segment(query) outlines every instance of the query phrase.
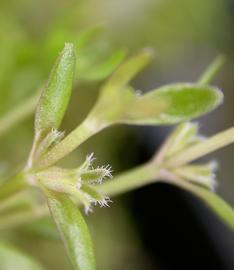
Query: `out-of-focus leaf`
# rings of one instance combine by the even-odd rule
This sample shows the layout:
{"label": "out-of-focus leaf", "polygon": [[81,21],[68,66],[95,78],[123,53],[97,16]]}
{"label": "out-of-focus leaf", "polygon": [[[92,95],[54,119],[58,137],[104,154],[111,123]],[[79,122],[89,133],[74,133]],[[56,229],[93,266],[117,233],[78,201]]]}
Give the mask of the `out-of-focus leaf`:
{"label": "out-of-focus leaf", "polygon": [[24,226],[22,228],[23,231],[34,236],[42,237],[46,239],[57,240],[59,239],[59,236],[55,226],[53,222],[50,217],[44,217],[40,219],[29,223],[30,224],[24,224]]}
{"label": "out-of-focus leaf", "polygon": [[231,228],[234,229],[234,212],[233,208],[220,197],[216,194],[204,188],[197,185],[194,185],[185,181],[182,181],[178,182],[170,182],[190,192],[203,201],[208,207],[212,209],[217,216],[227,225]]}
{"label": "out-of-focus leaf", "polygon": [[36,132],[47,134],[53,128],[57,129],[59,127],[64,115],[70,98],[72,87],[75,70],[75,53],[73,44],[67,43],[64,48],[61,54],[51,72],[50,78],[44,91],[41,97],[37,108],[35,120],[35,126]]}
{"label": "out-of-focus leaf", "polygon": [[73,41],[78,51],[79,57],[79,61],[77,61],[77,68],[78,80],[93,81],[103,80],[110,75],[123,60],[126,54],[126,50],[122,49],[115,51],[114,49],[110,48],[110,44],[108,44],[103,36],[105,28],[103,24],[97,24],[86,29],[82,31],[78,34],[78,38],[74,39]]}
{"label": "out-of-focus leaf", "polygon": [[68,254],[75,269],[84,270],[95,270],[95,261],[92,243],[88,230],[87,226],[81,214],[75,204],[71,201],[67,195],[59,194],[57,193],[47,192],[48,200],[48,204],[52,215],[55,221],[62,238],[66,247]]}
{"label": "out-of-focus leaf", "polygon": [[136,74],[140,71],[146,66],[147,66],[152,59],[153,55],[153,51],[149,48],[145,48],[136,55],[132,57],[120,66],[114,73],[104,86],[103,86],[101,94],[102,96],[111,95],[111,93],[114,93],[119,90],[120,91],[124,91],[125,87],[128,83],[130,81],[134,78]]}
{"label": "out-of-focus leaf", "polygon": [[80,50],[85,49],[88,45],[89,47],[90,43],[94,41],[93,39],[97,37],[103,32],[104,28],[104,24],[95,24],[97,25],[93,25],[82,31],[78,34],[78,38],[76,40],[75,44],[77,44],[78,50]]}
{"label": "out-of-focus leaf", "polygon": [[2,135],[6,133],[9,129],[17,123],[24,119],[34,110],[39,98],[39,96],[37,95],[33,95],[35,96],[30,97],[21,103],[20,103],[11,110],[5,115],[2,116],[4,117],[0,117],[0,135]]}
{"label": "out-of-focus leaf", "polygon": [[127,60],[119,67],[117,69],[102,87],[101,92],[99,98],[90,115],[92,119],[93,118],[98,118],[102,119],[104,117],[105,120],[112,122],[116,120],[117,117],[118,121],[122,115],[124,108],[127,108],[129,102],[135,99],[135,95],[134,90],[127,84],[132,80],[136,74],[144,68],[152,59],[152,49],[144,49],[136,55]]}
{"label": "out-of-focus leaf", "polygon": [[[158,89],[153,90],[136,100],[139,104],[139,110],[137,107],[137,103],[134,103],[128,107],[127,112],[129,115],[131,112],[131,118],[129,119],[126,117],[122,122],[133,124],[161,124],[159,125],[173,124],[188,120],[200,116],[209,112],[218,106],[222,102],[223,96],[220,90],[214,87],[194,84],[182,84],[175,84],[164,86]],[[143,115],[148,110],[153,107],[157,108],[157,103],[160,109],[158,110],[155,109],[157,113],[152,110],[152,115],[148,114],[144,119],[144,117],[138,118],[141,110]],[[136,111],[136,117],[134,117],[134,111]]]}
{"label": "out-of-focus leaf", "polygon": [[0,242],[0,270],[11,270],[15,269],[20,270],[43,270],[42,266],[41,266],[33,259],[29,256],[25,254],[8,244]]}
{"label": "out-of-focus leaf", "polygon": [[113,52],[110,56],[106,57],[106,59],[95,64],[90,65],[86,68],[83,68],[83,66],[80,66],[78,60],[77,68],[79,76],[81,76],[83,80],[87,80],[92,81],[102,80],[109,76],[117,66],[121,63],[124,58],[126,54],[125,50],[118,50],[120,51]]}
{"label": "out-of-focus leaf", "polygon": [[198,195],[209,207],[213,209],[218,216],[228,225],[233,229],[234,229],[234,212],[233,208],[229,205],[220,197],[216,194],[208,190],[204,189],[200,187],[196,187],[195,189],[193,186],[193,193]]}

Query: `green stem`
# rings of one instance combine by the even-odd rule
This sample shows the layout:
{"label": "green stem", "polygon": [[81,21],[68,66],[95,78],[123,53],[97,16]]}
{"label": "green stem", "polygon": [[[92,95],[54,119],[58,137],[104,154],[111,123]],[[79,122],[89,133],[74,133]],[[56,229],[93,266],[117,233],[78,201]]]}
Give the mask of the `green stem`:
{"label": "green stem", "polygon": [[[113,180],[107,181],[99,187],[99,190],[104,193],[111,196],[118,195],[123,193],[140,187],[154,182],[158,180],[165,179],[164,170],[160,166],[160,164],[155,163],[154,160],[152,162],[144,164],[124,173],[123,173],[118,176],[115,176]],[[171,158],[162,165],[166,168],[171,167],[178,167],[212,152],[217,150],[229,144],[234,142],[234,128],[231,128],[210,138],[203,142],[197,144],[177,154],[175,157]]]}
{"label": "green stem", "polygon": [[[115,196],[132,190],[160,180],[160,168],[151,163],[147,163],[128,171],[117,176],[112,180],[106,182],[98,187],[99,191],[110,196]],[[39,211],[25,210],[21,212],[12,214],[12,215],[0,219],[1,220],[0,229],[4,229],[8,227],[14,227],[22,224],[29,221],[33,220],[38,219],[48,214],[48,210],[46,206],[41,206]]]}
{"label": "green stem", "polygon": [[160,175],[160,168],[151,163],[147,163],[121,174],[118,177],[118,175],[111,180],[107,181],[98,187],[99,191],[110,196],[115,196],[132,190],[157,181]]}
{"label": "green stem", "polygon": [[181,152],[170,158],[164,163],[165,167],[177,167],[181,166],[206,155],[232,143],[234,143],[234,127],[219,133],[211,137],[204,141],[194,145],[181,151]]}
{"label": "green stem", "polygon": [[45,158],[40,161],[37,164],[37,169],[39,169],[46,168],[51,166],[74,150],[81,144],[89,138],[100,131],[106,127],[107,127],[107,124],[99,121],[95,119],[87,118],[86,119],[86,120],[69,134],[59,143],[53,147],[50,151],[46,153]]}
{"label": "green stem", "polygon": [[202,84],[207,84],[211,82],[211,81],[215,76],[221,68],[223,65],[225,61],[225,57],[222,55],[220,55],[211,63],[207,69],[199,79],[198,82]]}
{"label": "green stem", "polygon": [[[169,178],[163,174],[164,170],[160,166],[160,164],[156,164],[152,160],[151,162],[144,164],[124,173],[123,173],[118,176],[114,177],[114,179],[106,182],[98,187],[99,191],[107,195],[111,196],[115,196],[152,183],[156,182],[163,179]],[[170,167],[177,167],[187,163],[193,160],[203,156],[227,145],[234,142],[234,128],[231,128],[214,136],[203,142],[197,144],[179,153],[174,157],[167,160],[163,167],[167,168]],[[27,184],[22,180],[22,175],[18,175],[13,179],[5,184],[0,189],[0,199],[8,196],[19,190]],[[90,132],[88,132],[86,136],[90,136]]]}

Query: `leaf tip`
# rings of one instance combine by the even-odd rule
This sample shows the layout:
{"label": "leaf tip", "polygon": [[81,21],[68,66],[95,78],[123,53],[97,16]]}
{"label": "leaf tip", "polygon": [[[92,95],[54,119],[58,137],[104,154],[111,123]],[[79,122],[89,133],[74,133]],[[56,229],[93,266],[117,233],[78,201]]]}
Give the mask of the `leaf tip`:
{"label": "leaf tip", "polygon": [[146,59],[145,60],[149,62],[152,61],[155,56],[155,50],[151,47],[146,47],[142,49],[141,52],[142,56]]}

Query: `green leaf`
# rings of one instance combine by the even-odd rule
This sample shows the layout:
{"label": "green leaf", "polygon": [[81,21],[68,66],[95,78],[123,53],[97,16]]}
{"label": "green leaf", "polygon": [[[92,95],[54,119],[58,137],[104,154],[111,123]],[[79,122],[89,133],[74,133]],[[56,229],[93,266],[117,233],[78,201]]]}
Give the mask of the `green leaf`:
{"label": "green leaf", "polygon": [[6,243],[1,242],[0,245],[0,270],[10,270],[14,269],[21,270],[43,270],[42,266],[41,266],[33,259],[29,256],[23,253],[14,247]]}
{"label": "green leaf", "polygon": [[104,24],[100,23],[101,24],[96,24],[89,27],[85,29],[80,32],[79,33],[77,38],[75,41],[75,45],[76,43],[79,51],[83,49],[85,50],[89,45],[93,43],[95,44],[95,40],[94,39],[98,37],[104,30]]}
{"label": "green leaf", "polygon": [[[197,84],[182,83],[176,84],[167,85],[151,91],[143,95],[136,94],[133,89],[128,86],[116,90],[108,88],[111,92],[106,94],[103,98],[99,100],[90,115],[93,118],[98,118],[103,119],[110,123],[121,123],[137,125],[168,125],[183,122],[203,115],[215,109],[222,101],[223,97],[222,92],[215,87]],[[123,86],[127,79],[125,77],[121,84],[121,78],[118,82]],[[117,83],[113,86],[117,88]]]}
{"label": "green leaf", "polygon": [[79,62],[78,63],[78,68],[77,66],[78,72],[79,73],[83,80],[87,80],[92,81],[102,80],[109,76],[113,71],[123,60],[126,54],[126,50],[119,50],[114,52],[110,55],[106,57],[106,59],[101,61],[97,63],[90,63],[85,69],[82,64],[80,67]]}
{"label": "green leaf", "polygon": [[160,98],[153,98],[150,96],[145,95],[141,96],[135,93],[131,95],[130,89],[126,89],[126,92],[122,96],[122,100],[119,101],[122,106],[122,111],[117,122],[122,123],[140,125],[145,125],[149,124],[150,125],[156,123],[155,121],[160,115],[162,113],[168,109],[169,104],[167,101]]}
{"label": "green leaf", "polygon": [[35,121],[35,128],[36,132],[44,135],[53,129],[57,129],[60,125],[66,110],[71,94],[73,81],[75,70],[75,53],[74,49],[73,44],[67,43],[64,48],[62,52],[54,66],[51,73],[47,84],[41,96],[39,103],[37,107]]}
{"label": "green leaf", "polygon": [[126,50],[122,49],[115,51],[111,48],[110,44],[106,43],[104,35],[105,25],[102,23],[90,27],[80,32],[77,39],[73,41],[77,46],[79,54],[79,61],[77,61],[77,72],[79,80],[92,81],[97,81],[102,80],[108,77],[116,68],[123,60],[126,55]]}
{"label": "green leaf", "polygon": [[67,250],[68,254],[75,269],[84,270],[95,270],[95,261],[92,243],[88,230],[87,226],[79,210],[74,203],[70,200],[68,196],[62,194],[54,193],[50,192],[46,192],[48,199],[48,204],[52,215],[55,221],[62,238]]}
{"label": "green leaf", "polygon": [[153,50],[150,48],[146,48],[142,50],[137,54],[126,61],[115,71],[111,77],[103,87],[102,86],[101,96],[110,96],[114,94],[115,93],[119,93],[116,91],[124,91],[127,84],[135,77],[137,73],[147,66],[152,59],[153,57]]}
{"label": "green leaf", "polygon": [[24,224],[21,229],[22,230],[28,234],[29,234],[34,237],[37,236],[47,240],[59,240],[59,235],[56,229],[56,227],[52,219],[48,216],[36,220],[29,223]]}
{"label": "green leaf", "polygon": [[194,188],[193,189],[193,193],[198,195],[210,208],[214,210],[214,211],[230,228],[234,229],[234,211],[232,207],[220,197],[216,194],[212,192],[202,188],[198,187]]}
{"label": "green leaf", "polygon": [[[223,96],[220,90],[214,87],[195,84],[182,83],[180,84],[175,84],[167,85],[155,90],[153,90],[139,98],[141,107],[140,106],[138,111],[137,108],[136,103],[133,104],[128,107],[127,111],[128,115],[131,111],[131,118],[126,117],[122,122],[133,124],[147,124],[152,125],[159,124],[161,125],[174,124],[201,116],[211,111],[215,108],[222,102]],[[149,112],[151,107],[157,107],[158,104],[159,108],[155,113],[152,109],[152,114],[149,113],[147,117],[141,117],[139,120],[139,115],[141,111],[144,116],[146,108]],[[134,117],[134,111],[136,111],[136,117]]]}
{"label": "green leaf", "polygon": [[217,216],[227,225],[232,229],[234,230],[234,212],[233,208],[229,205],[220,197],[216,194],[202,187],[197,186],[184,181],[181,181],[176,183],[174,182],[169,182],[176,185],[192,193],[197,197],[201,199],[208,207],[212,209]]}

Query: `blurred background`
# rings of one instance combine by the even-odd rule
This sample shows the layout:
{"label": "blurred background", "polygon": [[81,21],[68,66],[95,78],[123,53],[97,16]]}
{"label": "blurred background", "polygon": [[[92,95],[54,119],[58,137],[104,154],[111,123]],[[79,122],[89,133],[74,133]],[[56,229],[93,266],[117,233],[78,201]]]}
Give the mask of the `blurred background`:
{"label": "blurred background", "polygon": [[[34,95],[46,80],[55,59],[65,42],[71,41],[78,44],[77,77],[71,102],[62,127],[67,133],[80,123],[95,102],[100,85],[108,75],[108,70],[100,74],[96,71],[105,64],[106,59],[118,58],[126,52],[129,56],[142,47],[152,47],[155,51],[155,61],[132,82],[135,87],[143,92],[171,82],[196,81],[209,63],[219,54],[225,54],[227,58],[226,64],[213,83],[223,89],[225,100],[224,104],[214,112],[198,120],[201,134],[210,135],[232,126],[234,121],[234,75],[234,0],[81,0],[0,0],[0,117],[4,117],[11,109]],[[155,184],[113,199],[112,207],[105,209],[95,209],[95,213],[87,217],[94,241],[98,265],[98,269],[126,270],[211,269],[234,269],[234,235],[199,200],[177,188],[163,184]],[[135,127],[119,126],[105,130],[92,138],[62,163],[68,166],[78,165],[88,153],[94,152],[99,164],[111,164],[116,174],[142,163],[151,157],[170,130],[166,127]],[[0,231],[0,238],[9,239],[22,249],[40,260],[46,269],[57,270],[72,269],[52,224],[48,219],[42,219],[39,225],[31,223],[7,231]],[[0,136],[0,176],[21,165],[26,158],[31,146],[33,134],[33,116],[31,115]],[[233,145],[206,158],[206,160],[214,159],[219,162],[218,181],[218,193],[234,206]],[[88,28],[94,33],[90,41],[86,42]],[[84,36],[84,45],[79,47],[80,36]]]}

